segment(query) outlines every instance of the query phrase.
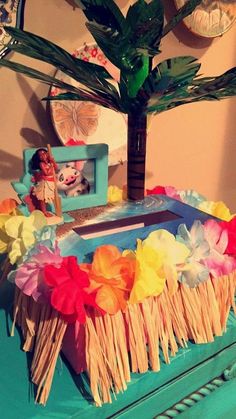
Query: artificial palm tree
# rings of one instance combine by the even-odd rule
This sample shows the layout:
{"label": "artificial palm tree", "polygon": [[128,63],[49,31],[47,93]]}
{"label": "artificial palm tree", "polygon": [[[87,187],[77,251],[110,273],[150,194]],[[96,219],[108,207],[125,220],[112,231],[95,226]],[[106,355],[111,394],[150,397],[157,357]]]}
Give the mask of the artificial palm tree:
{"label": "artificial palm tree", "polygon": [[4,59],[0,60],[1,65],[51,85],[64,89],[67,92],[54,97],[45,98],[49,100],[72,100],[89,101],[128,115],[128,133],[127,137],[128,147],[128,166],[127,173],[128,199],[135,200],[142,200],[144,196],[145,168],[147,125],[147,114],[159,113],[187,103],[205,100],[216,100],[226,98],[236,94],[236,67],[217,77],[200,78],[197,74],[200,67],[195,58],[190,56],[184,56],[167,59],[153,67],[152,62],[153,57],[160,53],[160,46],[162,38],[197,7],[201,0],[189,0],[177,13],[170,22],[164,25],[164,9],[162,0],[138,0],[130,7],[125,17],[113,0],[74,0],[75,4],[82,10],[88,20],[86,26],[106,56],[120,71],[120,79],[117,85],[112,82],[110,74],[101,66],[81,60],[72,56],[60,47],[45,39],[22,30],[7,27],[5,29],[18,43],[10,45],[10,49],[22,54],[51,64],[61,70],[79,83],[81,87],[75,87],[34,69]]}

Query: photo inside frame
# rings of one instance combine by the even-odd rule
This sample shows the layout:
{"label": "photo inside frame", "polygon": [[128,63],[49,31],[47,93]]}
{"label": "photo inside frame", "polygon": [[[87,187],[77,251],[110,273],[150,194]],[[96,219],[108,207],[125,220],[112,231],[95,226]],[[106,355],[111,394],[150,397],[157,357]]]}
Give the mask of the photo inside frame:
{"label": "photo inside frame", "polygon": [[56,173],[57,187],[58,191],[61,196],[65,198],[70,197],[77,197],[84,194],[95,193],[95,162],[92,158],[88,160],[82,160],[61,162],[57,163],[58,169]]}

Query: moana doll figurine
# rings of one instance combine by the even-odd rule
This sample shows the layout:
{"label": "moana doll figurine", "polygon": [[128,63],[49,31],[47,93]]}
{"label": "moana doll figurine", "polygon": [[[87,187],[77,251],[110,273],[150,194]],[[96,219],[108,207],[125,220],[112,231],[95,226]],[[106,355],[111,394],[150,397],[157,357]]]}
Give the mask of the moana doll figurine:
{"label": "moana doll figurine", "polygon": [[37,209],[41,210],[46,217],[50,217],[54,215],[47,211],[46,207],[48,203],[54,202],[55,196],[55,186],[54,171],[58,169],[54,159],[50,155],[46,148],[41,148],[36,150],[31,159],[31,168],[34,174],[35,185],[33,187],[31,193],[34,198],[34,202]]}

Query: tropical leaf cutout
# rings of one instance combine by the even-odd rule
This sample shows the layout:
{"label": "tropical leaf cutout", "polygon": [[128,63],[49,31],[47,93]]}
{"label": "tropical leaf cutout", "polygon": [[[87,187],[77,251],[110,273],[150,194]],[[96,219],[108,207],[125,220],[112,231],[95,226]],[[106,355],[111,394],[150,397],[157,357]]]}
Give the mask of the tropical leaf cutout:
{"label": "tropical leaf cutout", "polygon": [[[5,27],[6,32],[18,42],[18,44],[9,45],[11,49],[24,55],[44,61],[62,70],[65,74],[74,73],[78,79],[81,71],[81,77],[84,79],[86,75],[95,79],[100,77],[102,80],[112,78],[109,72],[102,66],[76,58],[65,50],[48,40],[32,33],[11,27]],[[79,78],[78,82],[82,82]]]}
{"label": "tropical leaf cutout", "polygon": [[130,7],[127,14],[126,18],[127,22],[132,30],[130,35],[129,40],[138,50],[144,54],[147,54],[151,56],[154,56],[159,53],[159,45],[161,40],[164,21],[164,13],[163,4],[159,0],[155,0],[148,3],[142,0],[139,0]]}
{"label": "tropical leaf cutout", "polygon": [[101,94],[97,95],[92,93],[80,91],[80,93],[75,93],[71,92],[61,93],[55,96],[52,96],[44,97],[43,100],[56,101],[66,100],[75,101],[88,101],[112,110],[120,112],[125,113],[125,108],[123,107],[121,102],[116,102],[111,98],[107,97],[107,95],[102,96]]}
{"label": "tropical leaf cutout", "polygon": [[196,58],[189,56],[185,56],[181,57],[177,57],[165,60],[159,64],[150,72],[138,94],[137,99],[144,103],[149,101],[151,97],[159,97],[164,96],[172,92],[175,92],[184,86],[192,85],[191,84],[200,67],[200,64],[196,62]]}
{"label": "tropical leaf cutout", "polygon": [[235,67],[220,76],[212,77],[199,77],[198,73],[200,66],[194,57],[181,57],[171,58],[160,63],[151,70],[152,56],[159,53],[161,39],[184,18],[191,13],[201,0],[191,0],[186,3],[163,29],[164,13],[163,6],[164,2],[160,0],[138,0],[129,8],[126,19],[113,0],[75,0],[77,6],[81,8],[88,20],[87,26],[105,55],[121,70],[119,83],[112,82],[110,75],[104,67],[74,57],[62,48],[51,42],[34,34],[15,28],[6,27],[5,29],[17,43],[10,44],[10,48],[14,51],[34,59],[47,62],[74,80],[67,83],[37,70],[8,60],[0,59],[0,65],[63,90],[59,96],[44,98],[50,100],[75,100],[88,101],[125,113],[135,113],[162,112],[184,104],[205,100],[217,100],[236,95]]}
{"label": "tropical leaf cutout", "polygon": [[209,101],[227,98],[236,95],[236,67],[235,67],[221,75],[213,78],[196,78],[192,80],[192,83],[181,84],[174,89],[167,90],[159,96],[157,92],[149,96],[148,102],[146,108],[146,113],[153,112],[158,113],[169,110],[173,108],[184,104],[208,100]]}
{"label": "tropical leaf cutout", "polygon": [[113,31],[109,28],[100,25],[95,22],[90,22],[86,24],[88,29],[91,33],[99,47],[101,48],[107,58],[116,66],[120,69],[127,72],[132,72],[136,71],[142,65],[141,54],[134,46],[130,44],[128,36],[124,36],[118,33]]}
{"label": "tropical leaf cutout", "polygon": [[[118,111],[121,111],[119,96],[116,98],[108,93],[103,94],[103,92],[100,92],[99,95],[88,85],[88,90],[85,90],[70,84],[64,82],[51,76],[45,74],[37,70],[28,67],[18,63],[14,63],[1,58],[0,65],[18,73],[23,74],[29,77],[40,81],[44,83],[70,92],[77,96],[78,97],[70,100],[78,100],[91,101],[102,106]],[[60,100],[59,95],[58,96],[47,98],[52,100],[55,99]],[[66,95],[63,100],[69,99]]]}
{"label": "tropical leaf cutout", "polygon": [[16,28],[7,28],[7,30],[11,36],[19,42],[8,47],[11,48],[10,49],[19,53],[48,63],[61,70],[65,74],[82,84],[90,87],[90,89],[96,92],[103,92],[108,94],[112,94],[117,98],[117,91],[113,85],[108,80],[111,76],[104,67],[88,62],[82,60],[74,57],[65,50],[51,42],[41,37],[25,31],[22,31]]}
{"label": "tropical leaf cutout", "polygon": [[119,8],[113,0],[74,0],[74,3],[80,8],[81,8],[87,19],[91,22],[91,21],[95,22],[100,25],[112,28],[114,30],[124,34],[127,30],[128,26],[125,18]]}
{"label": "tropical leaf cutout", "polygon": [[33,79],[39,80],[40,81],[46,84],[55,86],[56,87],[70,91],[73,91],[79,93],[79,89],[76,88],[72,85],[66,83],[60,80],[36,70],[26,66],[19,63],[12,62],[8,60],[4,59],[0,59],[0,66],[8,68],[13,71],[18,73],[23,74]]}
{"label": "tropical leaf cutout", "polygon": [[119,68],[126,71],[131,71],[141,65],[136,49],[129,43],[131,28],[120,10],[113,0],[97,0],[93,1],[85,0],[75,0],[76,5],[81,8],[89,22],[86,23],[87,28],[91,33],[99,47],[101,48],[107,58],[115,65]]}

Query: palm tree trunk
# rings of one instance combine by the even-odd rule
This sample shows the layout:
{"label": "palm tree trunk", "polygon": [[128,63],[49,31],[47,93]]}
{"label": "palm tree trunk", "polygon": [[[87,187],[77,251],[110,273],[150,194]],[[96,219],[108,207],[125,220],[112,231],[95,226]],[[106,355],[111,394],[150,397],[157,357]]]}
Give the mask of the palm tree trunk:
{"label": "palm tree trunk", "polygon": [[145,194],[145,168],[146,150],[147,128],[147,116],[143,114],[138,115],[131,112],[128,116],[128,150],[127,173],[127,194],[128,200],[133,200],[135,201],[143,199]]}

